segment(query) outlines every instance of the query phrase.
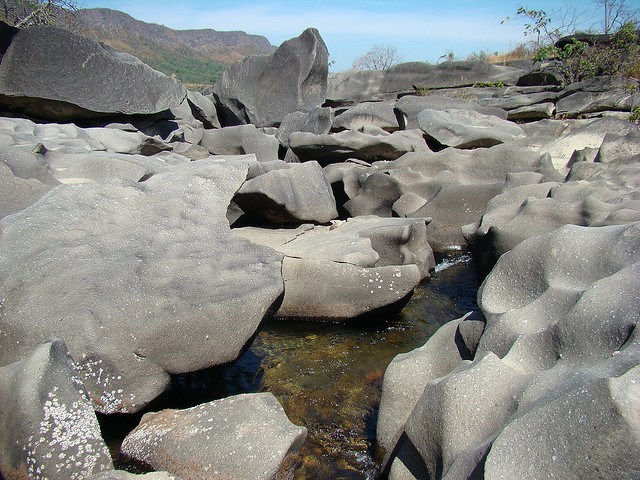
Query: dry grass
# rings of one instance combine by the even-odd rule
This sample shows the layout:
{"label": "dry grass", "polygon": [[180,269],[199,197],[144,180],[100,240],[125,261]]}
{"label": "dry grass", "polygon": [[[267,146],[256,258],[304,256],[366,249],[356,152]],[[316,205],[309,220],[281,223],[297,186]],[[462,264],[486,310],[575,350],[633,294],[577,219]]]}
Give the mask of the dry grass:
{"label": "dry grass", "polygon": [[489,63],[495,64],[518,60],[529,60],[533,58],[534,53],[532,49],[525,45],[522,44],[509,51],[495,54],[491,54],[486,57]]}

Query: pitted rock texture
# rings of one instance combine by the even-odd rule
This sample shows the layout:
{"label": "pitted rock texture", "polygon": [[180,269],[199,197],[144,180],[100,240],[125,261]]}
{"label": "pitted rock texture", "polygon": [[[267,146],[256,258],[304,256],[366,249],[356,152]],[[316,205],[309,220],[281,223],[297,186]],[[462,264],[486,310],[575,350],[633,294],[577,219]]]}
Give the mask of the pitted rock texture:
{"label": "pitted rock texture", "polygon": [[121,449],[125,456],[154,468],[166,470],[185,480],[263,480],[269,480],[277,478],[292,478],[292,468],[295,464],[295,458],[306,438],[307,430],[291,423],[275,397],[270,393],[257,393],[233,396],[207,403],[185,410],[165,410],[155,413],[145,414],[140,423],[125,439]]}
{"label": "pitted rock texture", "polygon": [[124,181],[58,187],[34,205],[1,221],[0,268],[2,275],[2,309],[0,315],[0,365],[11,363],[51,335],[64,339],[97,410],[104,412],[132,412],[140,409],[166,389],[170,373],[188,372],[234,360],[282,295],[281,255],[232,235],[225,215],[230,201],[247,176],[247,164],[208,160],[175,167],[140,184]]}

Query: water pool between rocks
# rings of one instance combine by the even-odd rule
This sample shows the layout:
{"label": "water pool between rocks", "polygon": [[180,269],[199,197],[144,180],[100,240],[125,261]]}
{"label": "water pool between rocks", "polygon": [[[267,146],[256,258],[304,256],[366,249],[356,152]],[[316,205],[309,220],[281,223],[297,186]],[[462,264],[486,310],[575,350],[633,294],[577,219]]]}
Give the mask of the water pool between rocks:
{"label": "water pool between rocks", "polygon": [[[292,423],[308,427],[308,434],[295,475],[295,479],[373,479],[382,456],[375,449],[375,429],[384,371],[394,356],[422,345],[443,324],[477,308],[476,299],[478,284],[472,258],[466,254],[441,260],[430,281],[418,287],[408,304],[399,312],[363,322],[342,324],[301,321],[270,321],[262,327],[249,350],[231,365],[174,377],[172,392],[154,410],[165,408],[185,408],[230,395],[269,390],[279,399]],[[101,419],[106,430],[113,450],[117,450],[118,436],[136,424],[114,428],[106,418]],[[129,470],[133,466],[120,465]]]}

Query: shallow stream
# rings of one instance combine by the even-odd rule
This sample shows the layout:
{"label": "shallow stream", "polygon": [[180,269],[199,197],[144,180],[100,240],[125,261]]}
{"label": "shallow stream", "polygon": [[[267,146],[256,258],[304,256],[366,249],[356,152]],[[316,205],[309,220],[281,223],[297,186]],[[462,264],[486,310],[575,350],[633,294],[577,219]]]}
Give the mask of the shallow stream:
{"label": "shallow stream", "polygon": [[422,345],[443,324],[476,308],[477,281],[471,257],[461,256],[443,260],[438,266],[430,281],[418,287],[410,301],[401,312],[363,322],[343,324],[293,321],[272,321],[263,326],[249,350],[232,365],[178,376],[174,379],[173,392],[158,408],[184,408],[229,395],[269,390],[278,398],[293,423],[306,426],[309,432],[296,473],[296,479],[373,479],[380,459],[375,450],[375,427],[384,371],[394,356]]}

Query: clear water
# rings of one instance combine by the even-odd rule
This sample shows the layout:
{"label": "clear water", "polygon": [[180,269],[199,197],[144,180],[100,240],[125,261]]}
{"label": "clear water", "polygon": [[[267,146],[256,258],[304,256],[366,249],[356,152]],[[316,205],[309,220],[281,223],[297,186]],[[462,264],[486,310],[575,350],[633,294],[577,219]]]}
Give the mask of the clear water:
{"label": "clear water", "polygon": [[443,324],[477,308],[476,297],[478,285],[470,256],[457,256],[440,262],[431,280],[417,288],[409,303],[400,312],[362,322],[337,324],[304,321],[271,321],[262,327],[249,350],[231,365],[174,377],[173,392],[156,408],[183,408],[233,394],[262,391],[270,391],[278,398],[293,423],[306,426],[309,432],[296,473],[296,479],[373,479],[379,463],[375,450],[375,428],[383,375],[388,363],[398,354],[421,346]]}

